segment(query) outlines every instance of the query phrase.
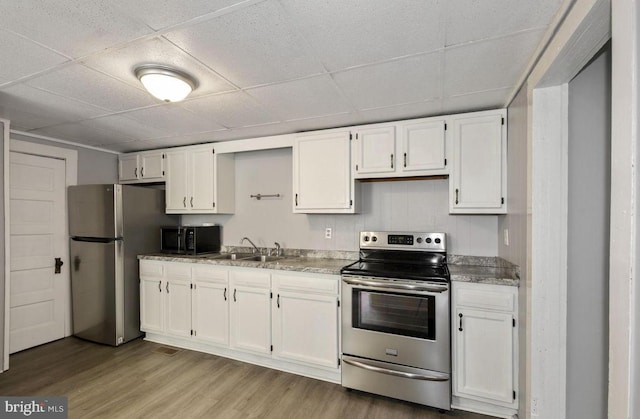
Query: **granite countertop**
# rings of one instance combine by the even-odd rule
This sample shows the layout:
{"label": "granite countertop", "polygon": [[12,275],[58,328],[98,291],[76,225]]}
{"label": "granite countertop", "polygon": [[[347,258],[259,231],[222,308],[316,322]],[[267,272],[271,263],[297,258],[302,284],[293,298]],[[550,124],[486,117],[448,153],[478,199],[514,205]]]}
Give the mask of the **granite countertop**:
{"label": "granite countertop", "polygon": [[243,267],[303,272],[312,273],[334,275],[340,275],[341,268],[357,260],[357,256],[351,259],[330,258],[324,257],[292,256],[286,256],[281,259],[267,262],[261,262],[237,259],[238,260],[221,259],[217,259],[213,256],[202,255],[202,256],[171,255],[156,253],[157,254],[140,255],[137,259],[144,260],[153,260],[171,262],[184,262],[225,266]]}
{"label": "granite countertop", "polygon": [[[213,255],[188,256],[157,253],[137,256],[141,260],[151,260],[171,262],[184,262],[225,266],[243,267],[302,272],[333,275],[340,275],[341,268],[357,260],[358,252],[292,250],[287,249],[287,255],[281,259],[267,262],[260,262],[240,259],[236,260],[220,259]],[[500,258],[494,257],[483,257],[448,255],[448,265],[452,281],[468,282],[515,286],[519,286],[519,276],[518,267]],[[240,251],[233,249],[228,251]]]}

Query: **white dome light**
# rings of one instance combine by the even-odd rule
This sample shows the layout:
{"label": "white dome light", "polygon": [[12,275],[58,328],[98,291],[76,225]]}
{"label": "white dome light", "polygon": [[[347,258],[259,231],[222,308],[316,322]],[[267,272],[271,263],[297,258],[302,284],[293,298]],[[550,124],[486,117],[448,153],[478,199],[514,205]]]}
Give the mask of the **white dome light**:
{"label": "white dome light", "polygon": [[149,93],[160,100],[167,102],[177,102],[184,99],[197,87],[197,83],[192,77],[187,74],[169,67],[158,65],[145,65],[135,69],[135,74]]}

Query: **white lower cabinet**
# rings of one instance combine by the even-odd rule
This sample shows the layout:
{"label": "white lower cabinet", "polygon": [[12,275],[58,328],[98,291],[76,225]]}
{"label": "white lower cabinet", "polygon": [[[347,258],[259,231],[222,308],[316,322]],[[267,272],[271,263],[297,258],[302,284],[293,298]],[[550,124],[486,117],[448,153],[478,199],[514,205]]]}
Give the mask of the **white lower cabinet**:
{"label": "white lower cabinet", "polygon": [[517,288],[509,286],[454,282],[452,286],[453,302],[452,306],[453,366],[453,398],[452,405],[457,408],[509,418],[516,414],[518,409],[517,350]]}
{"label": "white lower cabinet", "polygon": [[326,367],[338,368],[339,363],[338,344],[338,314],[339,310],[338,293],[339,281],[328,275],[324,278],[317,278],[293,274],[272,274],[272,281],[274,300],[272,304],[273,310],[273,335],[274,357]]}
{"label": "white lower cabinet", "polygon": [[232,293],[230,316],[231,347],[261,353],[271,353],[270,274],[257,269],[234,271],[230,272],[230,286]]}
{"label": "white lower cabinet", "polygon": [[339,276],[220,266],[192,263],[140,260],[141,330],[147,333],[147,339],[158,342],[238,359],[334,382],[340,382],[339,354]]}

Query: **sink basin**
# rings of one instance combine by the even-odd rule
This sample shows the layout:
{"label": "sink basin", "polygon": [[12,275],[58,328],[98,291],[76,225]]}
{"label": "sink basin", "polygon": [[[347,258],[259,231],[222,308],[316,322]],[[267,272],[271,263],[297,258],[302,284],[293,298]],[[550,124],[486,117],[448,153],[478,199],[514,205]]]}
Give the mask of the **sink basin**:
{"label": "sink basin", "polygon": [[253,256],[242,258],[242,260],[252,261],[265,262],[269,262],[279,260],[284,258],[281,256],[274,256],[260,255],[256,255],[254,256]]}
{"label": "sink basin", "polygon": [[233,252],[235,253],[223,253],[212,258],[218,259],[229,260],[237,260],[242,259],[244,260],[248,258],[253,257],[253,254],[249,253],[237,253]]}

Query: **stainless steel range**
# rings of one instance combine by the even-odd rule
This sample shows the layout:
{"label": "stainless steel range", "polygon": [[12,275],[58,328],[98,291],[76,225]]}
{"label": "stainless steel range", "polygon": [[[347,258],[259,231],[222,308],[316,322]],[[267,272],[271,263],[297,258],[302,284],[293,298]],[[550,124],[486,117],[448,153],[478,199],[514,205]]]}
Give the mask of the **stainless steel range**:
{"label": "stainless steel range", "polygon": [[450,304],[449,272],[446,263],[446,235],[441,233],[377,232],[360,232],[360,260],[342,269],[342,386],[449,410],[451,405]]}

